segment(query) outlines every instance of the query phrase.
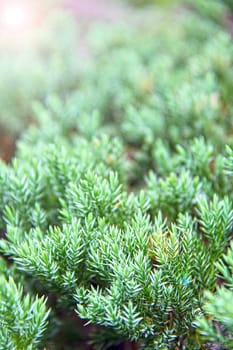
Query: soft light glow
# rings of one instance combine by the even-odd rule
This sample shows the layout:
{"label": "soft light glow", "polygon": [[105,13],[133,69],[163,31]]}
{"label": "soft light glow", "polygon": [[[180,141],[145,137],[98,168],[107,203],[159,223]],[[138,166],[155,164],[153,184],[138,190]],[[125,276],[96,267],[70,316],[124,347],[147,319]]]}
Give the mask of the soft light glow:
{"label": "soft light glow", "polygon": [[16,5],[11,4],[11,5],[5,7],[2,12],[2,22],[4,26],[10,30],[16,30],[22,28],[26,25],[27,25],[30,20],[29,15],[27,8],[21,7],[20,5],[14,4]]}

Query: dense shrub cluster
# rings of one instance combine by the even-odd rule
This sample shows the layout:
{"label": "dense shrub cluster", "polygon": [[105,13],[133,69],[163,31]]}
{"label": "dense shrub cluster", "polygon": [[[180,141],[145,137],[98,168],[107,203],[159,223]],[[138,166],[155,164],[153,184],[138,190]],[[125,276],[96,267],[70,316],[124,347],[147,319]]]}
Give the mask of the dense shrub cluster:
{"label": "dense shrub cluster", "polygon": [[[171,13],[166,15],[174,26],[173,31],[163,26],[146,25],[140,30],[127,25],[122,33],[122,28],[99,26],[91,29],[87,36],[89,49],[96,53],[85,67],[77,65],[72,54],[63,70],[60,66],[75,41],[76,26],[68,26],[59,46],[50,52],[51,42],[43,47],[49,58],[48,65],[55,75],[44,74],[44,61],[37,55],[42,86],[38,82],[36,75],[20,72],[19,82],[27,98],[14,92],[10,97],[13,110],[9,110],[4,93],[0,92],[4,109],[19,120],[19,131],[29,115],[35,121],[21,135],[15,156],[10,165],[0,162],[0,248],[2,255],[0,262],[0,349],[66,349],[75,348],[68,335],[63,346],[55,342],[65,314],[77,313],[74,319],[80,318],[93,325],[89,339],[96,349],[103,349],[128,341],[135,342],[144,349],[193,350],[207,348],[214,343],[231,350],[233,342],[233,319],[231,303],[233,290],[233,190],[233,102],[233,46],[232,39],[219,17],[207,16],[205,22],[198,12],[188,9],[173,21]],[[73,321],[71,328],[78,333],[79,324]],[[68,37],[72,45],[67,44]]]}

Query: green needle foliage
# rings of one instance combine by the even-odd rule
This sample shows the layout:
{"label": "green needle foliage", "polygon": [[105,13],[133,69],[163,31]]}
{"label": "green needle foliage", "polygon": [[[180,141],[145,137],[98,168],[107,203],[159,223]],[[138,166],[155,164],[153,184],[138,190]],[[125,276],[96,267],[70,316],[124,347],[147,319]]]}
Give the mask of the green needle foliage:
{"label": "green needle foliage", "polygon": [[199,318],[197,324],[200,329],[200,333],[204,339],[208,339],[210,342],[224,345],[228,349],[232,349],[233,343],[233,311],[232,307],[233,287],[233,247],[232,242],[230,248],[227,253],[217,265],[220,276],[224,281],[225,285],[219,286],[214,294],[210,292],[205,292],[206,300],[204,305],[205,317]]}
{"label": "green needle foliage", "polygon": [[[217,180],[209,166],[207,173],[206,163],[200,171],[200,176],[193,178],[191,174],[190,162],[184,165],[179,178],[173,172],[157,181],[149,178],[148,187],[134,194],[128,194],[125,189],[127,169],[121,168],[122,156],[119,152],[117,140],[95,139],[88,142],[79,137],[80,148],[75,148],[64,139],[64,145],[47,147],[43,144],[34,150],[34,156],[30,158],[26,152],[26,143],[20,150],[18,157],[10,167],[2,166],[1,192],[3,193],[2,212],[2,224],[6,231],[6,238],[1,241],[2,252],[14,260],[19,270],[41,282],[45,288],[56,293],[60,303],[76,309],[78,315],[91,323],[106,327],[115,332],[114,342],[127,339],[140,342],[145,348],[172,349],[182,343],[194,350],[198,345],[195,339],[193,325],[196,316],[201,313],[204,289],[214,290],[216,280],[216,263],[222,255],[228,243],[232,229],[233,215],[232,204],[227,197],[223,198],[224,188],[213,196],[213,186]],[[213,150],[202,141],[194,140],[195,150],[203,147],[202,154],[207,146],[210,155]],[[231,159],[231,152],[228,148],[228,158],[223,160],[228,172]],[[105,143],[112,142],[110,163]],[[180,155],[186,151],[178,146],[179,153],[173,157],[183,161]]]}
{"label": "green needle foliage", "polygon": [[[41,40],[41,47],[33,50],[39,66],[38,73],[25,75],[19,66],[20,78],[26,85],[20,96],[8,86],[0,96],[3,100],[1,115],[19,117],[19,130],[28,118],[33,121],[18,142],[15,156],[9,165],[0,161],[0,249],[2,256],[0,263],[0,349],[68,349],[78,347],[69,339],[64,339],[65,346],[58,344],[61,337],[60,331],[63,324],[70,329],[70,334],[78,334],[80,318],[92,328],[88,338],[95,349],[106,349],[123,342],[136,342],[139,347],[150,350],[195,350],[215,344],[232,348],[232,311],[228,304],[232,297],[232,270],[233,196],[232,185],[233,163],[233,106],[232,101],[233,83],[233,41],[222,21],[222,8],[216,0],[201,15],[189,7],[176,20],[171,12],[166,15],[174,27],[172,31],[161,25],[156,29],[149,23],[140,30],[126,26],[124,31],[118,27],[95,26],[85,33],[90,57],[86,65],[76,65],[69,50],[76,39],[77,29],[76,24],[65,25],[67,31],[61,38],[61,45],[52,50],[53,30]],[[45,62],[53,73],[53,77],[43,70]],[[48,321],[48,307],[53,310]],[[200,10],[201,0],[195,5]],[[6,104],[6,94],[11,109]]]}
{"label": "green needle foliage", "polygon": [[8,279],[1,275],[0,280],[0,326],[1,324],[0,333],[0,349],[7,349],[22,350],[20,349],[31,350],[36,349],[39,343],[47,325],[47,320],[49,312],[46,309],[44,298],[32,297],[28,294],[24,295],[22,286],[15,283],[12,277]]}
{"label": "green needle foliage", "polygon": [[[224,254],[221,260],[215,264],[222,282],[220,288],[219,286],[214,294],[209,291],[205,293],[206,298],[204,308],[205,315],[198,319],[197,324],[200,329],[200,333],[204,339],[208,339],[210,342],[224,345],[226,349],[231,349],[233,345],[233,311],[232,307],[233,289],[233,245],[231,240],[230,247],[225,255]],[[226,166],[226,170],[232,179],[233,169],[233,150],[227,147],[228,157],[225,162]]]}

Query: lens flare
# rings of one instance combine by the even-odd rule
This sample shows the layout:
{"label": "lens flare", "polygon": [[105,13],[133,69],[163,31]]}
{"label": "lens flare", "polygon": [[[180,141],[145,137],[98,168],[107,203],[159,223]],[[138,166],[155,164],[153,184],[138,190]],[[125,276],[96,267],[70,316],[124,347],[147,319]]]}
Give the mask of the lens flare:
{"label": "lens flare", "polygon": [[21,6],[18,4],[11,4],[2,9],[1,14],[1,20],[2,24],[6,29],[14,31],[21,29],[28,25],[30,21],[30,14],[28,10],[25,6]]}
{"label": "lens flare", "polygon": [[10,7],[6,9],[4,15],[3,14],[3,19],[6,25],[10,27],[18,27],[22,25],[25,21],[25,13],[23,10],[23,9],[16,7]]}

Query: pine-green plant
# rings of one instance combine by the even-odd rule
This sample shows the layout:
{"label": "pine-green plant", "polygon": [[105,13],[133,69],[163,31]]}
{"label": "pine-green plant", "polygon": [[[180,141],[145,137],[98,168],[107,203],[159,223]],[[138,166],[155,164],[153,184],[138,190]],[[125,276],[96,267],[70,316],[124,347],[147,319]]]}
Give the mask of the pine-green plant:
{"label": "pine-green plant", "polygon": [[[233,245],[231,240],[230,246],[226,254],[215,264],[219,274],[219,279],[221,279],[221,284],[214,293],[208,291],[205,293],[204,316],[200,317],[196,322],[197,326],[199,327],[199,331],[203,338],[203,340],[206,339],[212,343],[223,345],[226,349],[231,349],[233,344],[233,311],[231,306],[231,302],[233,295]],[[229,146],[227,149],[228,156],[225,160],[225,167],[226,171],[232,179],[233,169],[233,165],[232,150]],[[231,227],[233,227],[233,218],[230,223]]]}
{"label": "pine-green plant", "polygon": [[[216,276],[215,263],[225,250],[231,232],[233,215],[231,202],[227,198],[221,199],[214,195],[213,200],[202,186],[202,177],[207,180],[200,171],[200,178],[193,178],[185,169],[179,178],[172,172],[166,181],[160,181],[147,198],[147,189],[136,194],[128,195],[125,189],[125,176],[117,176],[121,168],[112,169],[118,152],[117,143],[111,149],[111,163],[106,162],[106,139],[87,142],[79,138],[80,148],[72,151],[72,146],[64,140],[63,148],[36,148],[33,159],[27,155],[29,144],[21,145],[18,157],[9,168],[2,166],[1,190],[3,194],[2,213],[2,224],[6,231],[6,240],[1,240],[1,251],[13,259],[20,270],[42,283],[44,287],[56,293],[61,303],[77,309],[77,314],[89,322],[108,328],[118,334],[117,343],[123,338],[141,342],[143,346],[161,349],[165,348],[172,349],[182,343],[194,349],[196,342],[191,340],[194,332],[192,325],[197,315],[201,312],[203,290],[214,288]],[[159,196],[155,205],[153,195],[159,194],[159,186],[163,197]],[[192,185],[196,198],[193,202]],[[160,209],[164,214],[157,214]],[[201,140],[200,145],[206,147]],[[183,198],[185,194],[188,202]]]}
{"label": "pine-green plant", "polygon": [[[0,259],[0,308],[2,304],[2,348],[29,349],[40,348],[45,342],[42,337],[47,324],[48,313],[45,304],[46,296],[50,296],[52,307],[51,324],[58,317],[61,324],[66,322],[63,314],[72,314],[71,323],[75,329],[78,317],[93,325],[91,343],[100,350],[125,341],[137,342],[143,349],[190,350],[201,349],[202,340],[197,331],[196,317],[208,313],[197,321],[206,337],[204,343],[215,341],[231,346],[232,321],[226,312],[226,302],[231,295],[231,263],[232,247],[226,255],[232,235],[233,212],[232,207],[232,141],[232,100],[233,48],[231,36],[218,21],[214,2],[210,7],[212,20],[203,21],[201,16],[189,9],[179,18],[172,32],[164,27],[152,29],[150,24],[139,30],[127,26],[124,32],[118,27],[106,30],[106,25],[88,33],[89,47],[96,51],[89,67],[80,74],[70,59],[65,75],[62,57],[69,57],[67,37],[75,39],[76,27],[68,27],[56,56],[49,50],[50,64],[55,75],[48,83],[46,74],[41,94],[30,95],[30,116],[35,122],[22,136],[17,145],[16,154],[10,165],[0,162],[0,249],[4,259]],[[42,39],[42,51],[35,55],[44,73],[44,54],[53,41],[53,36]],[[52,332],[48,326],[48,347],[57,348],[56,331]],[[224,287],[218,287],[218,270],[226,282]],[[36,83],[26,79],[23,72],[21,80],[35,88]],[[28,102],[17,94],[16,98],[28,108]],[[216,305],[224,305],[224,314],[216,310]],[[20,110],[18,103],[10,103],[12,107]],[[205,304],[204,294],[207,289],[208,300]],[[223,150],[226,143],[230,144],[225,154]],[[40,299],[32,294],[45,295]],[[67,341],[66,348],[73,346]]]}
{"label": "pine-green plant", "polygon": [[47,325],[47,321],[49,313],[46,307],[44,298],[32,297],[28,294],[25,296],[22,285],[16,283],[12,277],[7,278],[1,275],[0,278],[0,349],[9,349],[19,350],[23,349],[28,350],[38,349],[42,337]]}
{"label": "pine-green plant", "polygon": [[210,292],[206,292],[205,297],[206,297],[204,307],[205,317],[199,318],[196,323],[199,328],[199,331],[203,338],[203,340],[207,338],[210,343],[219,344],[223,346],[228,349],[231,349],[233,345],[233,316],[232,303],[231,303],[233,295],[233,252],[233,247],[231,241],[231,245],[227,253],[217,265],[218,270],[220,275],[219,276],[224,282],[225,286],[219,286],[214,294]]}

